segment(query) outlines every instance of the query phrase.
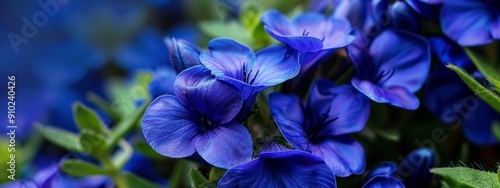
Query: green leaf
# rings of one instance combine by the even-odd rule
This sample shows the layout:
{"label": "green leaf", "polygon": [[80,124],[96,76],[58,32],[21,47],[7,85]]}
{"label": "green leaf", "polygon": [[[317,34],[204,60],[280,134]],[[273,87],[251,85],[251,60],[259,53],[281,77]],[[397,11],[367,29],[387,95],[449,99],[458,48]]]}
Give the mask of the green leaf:
{"label": "green leaf", "polygon": [[215,181],[219,181],[226,172],[227,170],[225,169],[214,167],[213,166],[209,174],[209,181],[211,182]]}
{"label": "green leaf", "polygon": [[469,88],[483,100],[500,113],[500,96],[486,88],[479,83],[471,76],[466,72],[460,68],[454,65],[448,63],[447,67],[456,72],[459,76],[466,84]]}
{"label": "green leaf", "polygon": [[106,141],[103,135],[97,133],[89,130],[84,130],[80,133],[79,137],[79,141],[82,148],[85,153],[98,153],[104,151],[106,148],[106,144],[105,146]]}
{"label": "green leaf", "polygon": [[112,105],[105,100],[94,93],[90,93],[87,95],[87,99],[91,102],[93,103],[100,108],[105,112],[111,117],[113,121],[117,122],[121,119],[120,115],[112,106]]}
{"label": "green leaf", "polygon": [[249,45],[252,43],[252,39],[249,32],[246,29],[242,24],[236,21],[222,22],[217,20],[214,20],[210,21],[204,21],[199,24],[200,29],[206,34],[211,37],[224,37],[231,38],[239,42]]}
{"label": "green leaf", "polygon": [[70,151],[74,151],[83,152],[83,150],[80,144],[80,141],[79,136],[73,133],[60,129],[53,127],[43,126],[39,124],[34,125],[37,129],[42,135],[45,138],[51,142],[57,145]]}
{"label": "green leaf", "polygon": [[499,165],[497,172],[497,179],[500,183],[500,167]]}
{"label": "green leaf", "polygon": [[148,143],[141,141],[136,141],[134,144],[134,148],[141,154],[152,159],[165,159],[168,158],[164,156],[155,151]]}
{"label": "green leaf", "polygon": [[115,129],[112,132],[109,139],[107,144],[106,144],[108,148],[111,148],[115,146],[122,138],[126,136],[127,133],[133,129],[134,125],[138,124],[142,118],[143,115],[151,100],[147,100],[143,102],[143,103],[132,115],[127,117],[116,125]]}
{"label": "green leaf", "polygon": [[450,187],[469,187],[473,188],[494,187],[500,187],[500,184],[498,180],[498,176],[495,173],[477,170],[464,167],[447,167],[443,168],[437,168],[431,169],[431,173],[433,173],[442,176],[443,178]]}
{"label": "green leaf", "polygon": [[500,141],[500,122],[496,121],[495,120],[492,124],[492,131],[498,141]]}
{"label": "green leaf", "polygon": [[85,161],[74,159],[66,159],[61,165],[61,169],[66,173],[75,177],[82,177],[94,175],[99,175],[108,174],[108,171],[107,171],[96,165]]}
{"label": "green leaf", "polygon": [[197,170],[195,168],[191,168],[190,173],[191,179],[193,184],[195,188],[199,188],[199,185],[202,184],[206,183],[208,182],[206,178]]}
{"label": "green leaf", "polygon": [[104,125],[98,115],[94,111],[80,103],[81,102],[76,102],[73,107],[74,118],[75,118],[76,123],[80,129],[81,130],[89,130],[96,133],[97,134],[103,134],[103,135],[107,133],[107,131]]}
{"label": "green leaf", "polygon": [[484,54],[486,53],[481,53],[479,49],[475,48],[464,48],[466,52],[472,61],[483,75],[485,76],[487,80],[493,84],[496,88],[500,88],[500,66],[495,66],[495,63],[499,63],[497,57],[496,59],[496,54],[499,52],[490,53]]}
{"label": "green leaf", "polygon": [[209,183],[200,184],[198,188],[216,188],[217,186],[217,182],[207,182]]}
{"label": "green leaf", "polygon": [[121,140],[118,144],[120,147],[122,149],[116,152],[115,153],[112,158],[112,162],[115,167],[122,168],[131,157],[132,157],[133,153],[133,149],[131,145],[125,140]]}
{"label": "green leaf", "polygon": [[124,175],[125,178],[129,186],[129,187],[136,188],[134,187],[143,188],[156,188],[161,187],[152,182],[129,172],[125,172]]}

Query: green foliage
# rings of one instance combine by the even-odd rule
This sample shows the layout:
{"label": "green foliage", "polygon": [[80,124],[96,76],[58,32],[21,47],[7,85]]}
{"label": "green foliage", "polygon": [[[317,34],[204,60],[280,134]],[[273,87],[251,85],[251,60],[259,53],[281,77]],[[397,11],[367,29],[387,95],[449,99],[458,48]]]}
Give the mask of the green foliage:
{"label": "green foliage", "polygon": [[92,153],[97,154],[102,152],[105,151],[105,145],[106,141],[103,135],[94,132],[89,130],[82,130],[79,135],[79,141],[83,152],[88,153]]}
{"label": "green foliage", "polygon": [[490,172],[482,171],[474,169],[463,167],[446,167],[444,168],[437,168],[431,169],[431,173],[433,173],[443,177],[444,180],[449,187],[467,187],[474,188],[495,187],[500,187],[500,183],[498,180],[497,174]]}
{"label": "green foliage", "polygon": [[99,175],[107,174],[110,172],[94,164],[80,160],[74,159],[67,159],[62,163],[61,168],[64,172],[75,177],[82,177],[86,176]]}
{"label": "green foliage", "polygon": [[486,88],[475,80],[474,79],[473,77],[459,67],[456,66],[448,63],[447,67],[456,72],[459,76],[466,84],[469,88],[483,100],[500,113],[500,96],[497,94]]}
{"label": "green foliage", "polygon": [[497,89],[500,88],[500,59],[498,56],[498,52],[495,50],[498,45],[496,42],[492,44],[484,47],[480,49],[478,48],[465,48],[465,51],[481,73],[485,76],[487,80],[493,84]]}
{"label": "green foliage", "polygon": [[199,171],[194,168],[191,168],[190,172],[190,176],[191,178],[192,184],[195,188],[199,188],[199,185],[203,184],[208,183],[208,181]]}
{"label": "green foliage", "polygon": [[228,170],[224,169],[215,167],[213,167],[210,172],[209,175],[209,181],[212,182],[218,182],[226,172]]}
{"label": "green foliage", "polygon": [[92,110],[79,102],[78,102],[73,105],[73,109],[74,117],[76,123],[80,130],[85,131],[91,131],[96,134],[106,135],[107,131],[104,124],[103,125],[102,121],[97,114]]}
{"label": "green foliage", "polygon": [[62,129],[57,128],[53,127],[43,126],[37,123],[36,127],[37,129],[46,139],[55,144],[70,151],[74,151],[83,152],[83,149],[80,143],[80,141],[79,136],[75,134]]}
{"label": "green foliage", "polygon": [[133,188],[137,187],[138,188],[156,188],[161,187],[157,185],[141,177],[140,177],[128,172],[127,171],[124,175],[125,178],[129,186]]}

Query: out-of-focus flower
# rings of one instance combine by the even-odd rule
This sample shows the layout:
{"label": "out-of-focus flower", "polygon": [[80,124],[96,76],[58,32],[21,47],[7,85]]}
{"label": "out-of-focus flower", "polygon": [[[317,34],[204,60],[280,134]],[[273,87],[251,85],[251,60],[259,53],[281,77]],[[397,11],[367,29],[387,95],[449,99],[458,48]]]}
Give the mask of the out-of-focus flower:
{"label": "out-of-focus flower", "polygon": [[500,2],[493,0],[445,0],[440,14],[441,28],[447,36],[462,46],[474,46],[487,44],[500,39]]}
{"label": "out-of-focus flower", "polygon": [[[479,145],[488,145],[498,143],[492,132],[492,125],[494,121],[500,121],[500,114],[487,104],[475,95],[455,73],[442,65],[438,65],[430,76],[429,81],[426,87],[425,102],[427,107],[442,121],[448,123],[460,120],[465,137],[473,143]],[[433,53],[437,55],[440,60],[443,64],[450,63],[460,67],[472,74],[477,71],[468,57],[461,47],[443,38],[430,38]],[[477,80],[484,80],[480,74],[473,74]],[[485,86],[489,83],[485,80]]]}
{"label": "out-of-focus flower", "polygon": [[162,68],[158,69],[153,73],[153,77],[148,87],[149,92],[153,98],[155,98],[161,95],[169,94],[172,95],[174,94],[174,84],[177,74],[173,68],[169,67],[167,68]]}
{"label": "out-of-focus flower", "polygon": [[157,98],[153,101],[147,109],[142,121],[142,129],[147,142],[159,153],[166,156],[176,158],[182,158],[190,156],[196,152],[206,161],[215,166],[223,168],[227,168],[244,163],[250,160],[252,155],[252,139],[247,129],[241,124],[233,120],[240,110],[242,106],[242,100],[238,90],[229,84],[216,80],[209,70],[201,66],[196,66],[185,70],[179,74],[175,82],[174,87],[175,96],[171,95],[164,95]]}
{"label": "out-of-focus flower", "polygon": [[369,113],[369,100],[350,85],[336,86],[331,82],[324,80],[317,80],[311,88],[310,95],[306,105],[304,105],[298,96],[290,94],[273,93],[269,95],[269,105],[275,121],[285,138],[297,149],[309,152],[323,159],[335,175],[344,177],[353,174],[359,174],[363,172],[365,167],[364,151],[361,144],[346,135],[348,134],[360,131],[365,126]]}
{"label": "out-of-focus flower", "polygon": [[278,188],[285,187],[336,187],[336,183],[335,178],[331,171],[322,159],[308,153],[302,151],[288,150],[290,151],[267,152],[263,152],[259,154],[258,158],[251,161],[245,164],[229,169],[218,183],[218,187],[225,188],[238,188],[249,187],[253,188],[266,187]]}
{"label": "out-of-focus flower", "polygon": [[297,16],[291,21],[288,20],[285,15],[276,10],[268,10],[262,15],[261,19],[265,29],[273,38],[286,44],[293,48],[299,52],[317,52],[321,50],[340,48],[349,44],[354,40],[354,36],[349,35],[351,28],[349,22],[345,20],[328,17],[318,13],[304,13]]}
{"label": "out-of-focus flower", "polygon": [[409,187],[409,188],[428,187],[432,176],[429,170],[435,166],[435,158],[434,153],[431,149],[425,148],[421,148],[411,152],[401,163],[398,167],[394,162],[383,162],[373,168],[369,174],[365,178],[366,181],[362,188],[389,188],[396,187],[400,188]]}
{"label": "out-of-focus flower", "polygon": [[208,45],[208,50],[200,55],[200,59],[202,64],[208,68],[217,79],[231,84],[240,90],[243,100],[243,109],[240,115],[244,116],[246,112],[250,109],[259,92],[265,89],[276,85],[293,78],[300,72],[300,65],[295,54],[286,46],[274,46],[265,48],[255,53],[247,46],[230,39],[218,38],[210,41]]}
{"label": "out-of-focus flower", "polygon": [[439,16],[440,10],[442,6],[442,3],[446,0],[405,0],[406,3],[411,7],[420,15],[425,18],[433,19],[437,19]]}
{"label": "out-of-focus flower", "polygon": [[391,14],[391,27],[394,28],[398,29],[402,29],[416,33],[418,33],[418,32],[420,28],[420,22],[418,19],[417,15],[411,8],[407,3],[400,1],[396,1],[391,5],[389,9]]}
{"label": "out-of-focus flower", "polygon": [[352,85],[361,92],[374,101],[380,103],[388,103],[394,106],[412,110],[418,108],[420,102],[413,93],[419,90],[426,79],[430,66],[430,51],[428,41],[421,36],[402,30],[387,29],[375,38],[367,48],[360,48],[354,45],[348,46],[348,53],[357,71],[355,76],[352,80]]}
{"label": "out-of-focus flower", "polygon": [[157,31],[153,29],[146,29],[137,34],[135,39],[128,44],[121,46],[117,53],[116,58],[116,62],[121,66],[127,70],[134,71],[132,70],[143,69],[154,70],[160,68],[171,67],[169,62],[166,45],[163,42],[163,38],[161,34]]}

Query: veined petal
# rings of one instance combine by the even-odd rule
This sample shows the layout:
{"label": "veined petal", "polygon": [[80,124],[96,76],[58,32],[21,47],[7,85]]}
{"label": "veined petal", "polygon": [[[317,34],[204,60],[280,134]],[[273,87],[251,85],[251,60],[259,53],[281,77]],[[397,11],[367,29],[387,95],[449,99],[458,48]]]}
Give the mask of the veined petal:
{"label": "veined petal", "polygon": [[200,60],[203,65],[212,71],[212,74],[219,76],[225,76],[240,80],[244,80],[244,75],[243,71],[246,65],[255,61],[255,55],[253,51],[249,47],[234,40],[225,38],[217,38],[210,41],[208,45],[208,50],[200,55]]}
{"label": "veined petal", "polygon": [[365,169],[365,153],[362,145],[353,139],[347,136],[339,136],[334,138],[325,140],[322,142],[311,145],[311,150],[312,154],[319,157],[323,159],[332,171],[335,176],[346,177],[352,174],[362,174]]}
{"label": "veined petal", "polygon": [[448,39],[443,37],[430,37],[429,40],[432,52],[437,56],[443,65],[447,65],[445,64],[451,63],[462,68],[466,70],[470,70],[471,69],[473,64],[463,49],[463,48],[452,42]]}
{"label": "veined petal", "polygon": [[369,81],[364,80],[360,80],[354,77],[351,82],[354,87],[364,94],[369,98],[376,102],[381,103],[390,103],[391,105],[403,108],[410,110],[414,110],[418,108],[420,102],[417,97],[410,92],[405,88],[396,86],[387,88],[383,88],[375,85]]}
{"label": "veined petal", "polygon": [[292,35],[291,26],[291,25],[287,17],[278,11],[274,9],[272,9],[263,13],[261,17],[261,22],[275,33],[279,35]]}
{"label": "veined petal", "polygon": [[175,96],[168,95],[164,95],[155,99],[146,110],[142,122],[142,130],[145,138],[149,145],[157,152],[165,156],[176,158],[188,157],[195,152],[195,144],[194,139],[200,133],[199,128],[194,119],[200,118],[193,112],[187,109],[179,103]]}
{"label": "veined petal", "polygon": [[228,168],[245,163],[251,160],[253,149],[251,136],[247,129],[241,124],[235,122],[231,122],[220,126],[203,134],[198,136],[196,140],[196,150],[202,158],[212,165],[222,168]]}
{"label": "veined petal", "polygon": [[[327,80],[316,80],[311,87],[308,103],[308,108],[313,110],[320,114],[327,113],[329,117],[337,119],[325,125],[317,134],[317,137],[324,137],[333,136],[357,132],[363,129],[367,121],[370,109],[369,99],[350,85],[337,86],[333,83]],[[319,126],[317,125],[308,125],[311,126]]]}
{"label": "veined petal", "polygon": [[398,179],[393,177],[387,176],[375,176],[363,185],[363,188],[405,188],[405,187],[402,182]]}
{"label": "veined petal", "polygon": [[269,106],[272,115],[277,125],[281,132],[284,136],[293,146],[305,151],[309,151],[309,145],[307,140],[307,136],[305,130],[305,123],[304,108],[300,99],[298,96],[290,94],[274,93],[269,94]]}
{"label": "veined petal", "polygon": [[232,120],[239,112],[242,106],[242,99],[237,89],[226,83],[216,80],[214,76],[210,74],[210,71],[202,66],[194,66],[180,73],[174,83],[174,91],[177,98],[181,104],[197,113],[201,116],[208,119],[213,124],[224,124]]}
{"label": "veined petal", "polygon": [[273,46],[260,50],[257,54],[257,61],[248,65],[254,71],[259,73],[250,74],[248,75],[252,80],[255,79],[253,83],[254,85],[258,85],[273,86],[281,83],[285,81],[293,78],[299,73],[300,69],[300,65],[296,54],[292,50],[285,46]]}
{"label": "veined petal", "polygon": [[440,18],[441,22],[441,27],[445,34],[462,46],[472,46],[488,44],[492,42],[494,38],[492,37],[491,32],[495,23],[500,15],[500,7],[499,7],[492,3],[487,3],[483,1],[457,0],[452,1],[445,1],[441,10]]}
{"label": "veined petal", "polygon": [[248,187],[253,188],[266,187],[275,188],[288,187],[292,188],[307,187],[317,187],[321,188],[336,187],[336,183],[335,178],[332,173],[321,159],[305,152],[289,150],[291,151],[273,152],[266,152],[259,154],[259,158],[240,166],[228,170],[219,182],[218,187],[224,188],[229,187],[234,188]]}
{"label": "veined petal", "polygon": [[264,28],[267,32],[270,35],[277,40],[284,43],[288,45],[299,52],[316,52],[323,49],[323,41],[320,39],[314,37],[308,36],[302,36],[282,35],[277,33],[276,31],[269,27],[265,25]]}
{"label": "veined petal", "polygon": [[419,90],[427,77],[430,67],[430,50],[428,42],[423,37],[401,30],[384,30],[371,44],[369,52],[377,69],[376,78],[372,78],[375,84],[385,88],[394,87],[403,87],[412,93]]}

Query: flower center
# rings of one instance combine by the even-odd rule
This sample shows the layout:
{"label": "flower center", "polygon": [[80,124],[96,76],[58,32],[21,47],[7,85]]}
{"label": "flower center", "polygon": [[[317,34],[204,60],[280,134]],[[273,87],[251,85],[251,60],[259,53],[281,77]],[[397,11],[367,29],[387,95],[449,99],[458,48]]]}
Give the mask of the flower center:
{"label": "flower center", "polygon": [[381,72],[373,79],[373,83],[382,83],[386,81],[394,75],[395,71],[395,69],[390,69],[392,70],[385,70]]}
{"label": "flower center", "polygon": [[243,79],[242,81],[251,85],[254,83],[257,76],[259,72],[259,70],[257,70],[254,74],[252,79],[252,77],[253,69],[249,69],[251,70],[247,73],[246,67],[246,63],[244,61],[243,66]]}
{"label": "flower center", "polygon": [[322,139],[320,135],[320,134],[324,128],[332,123],[338,119],[338,117],[334,117],[329,115],[329,114],[331,110],[331,106],[329,106],[327,110],[324,112],[320,114],[321,113],[315,113],[310,110],[307,110],[308,113],[306,118],[308,118],[309,122],[309,130],[307,131],[307,135],[309,139],[310,142],[314,143],[319,141]]}
{"label": "flower center", "polygon": [[186,91],[183,91],[183,94],[192,108],[194,109],[197,114],[201,116],[201,126],[198,126],[205,132],[214,129],[216,126],[212,124],[212,122],[207,116],[207,115],[199,111],[194,104],[190,99],[188,96]]}

